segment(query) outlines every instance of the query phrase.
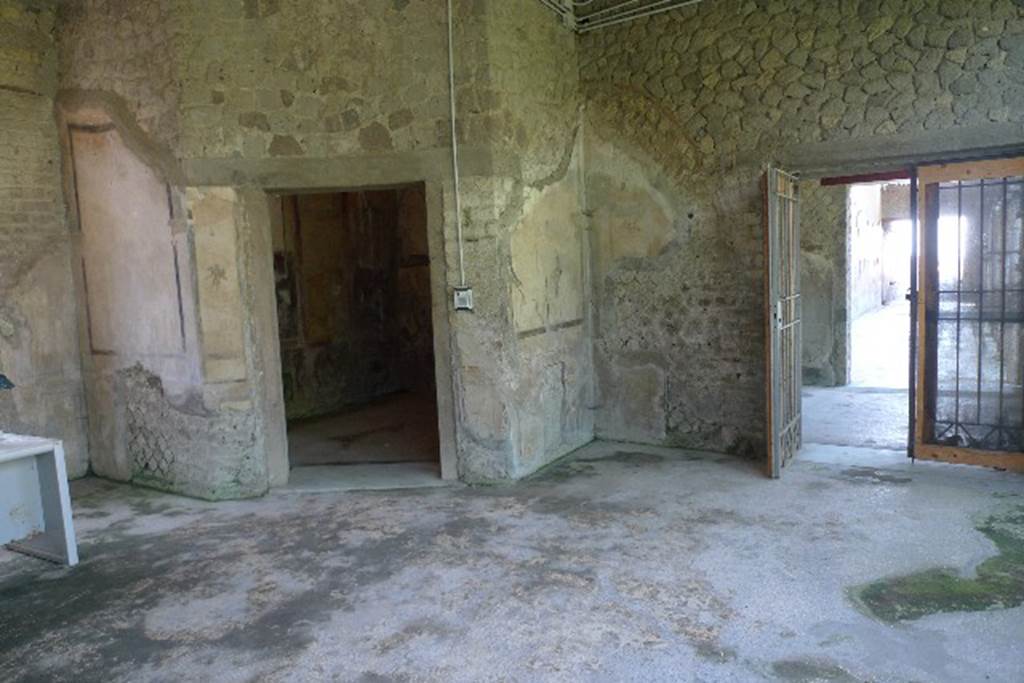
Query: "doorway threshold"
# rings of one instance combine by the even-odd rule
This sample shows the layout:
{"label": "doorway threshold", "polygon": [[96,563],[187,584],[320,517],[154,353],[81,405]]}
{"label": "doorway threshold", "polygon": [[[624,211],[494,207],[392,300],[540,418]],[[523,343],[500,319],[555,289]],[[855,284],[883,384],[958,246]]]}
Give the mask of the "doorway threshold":
{"label": "doorway threshold", "polygon": [[426,488],[450,486],[453,482],[442,480],[439,465],[435,463],[410,462],[398,463],[309,466],[297,467],[291,470],[288,484],[276,490],[283,493],[306,493],[383,490]]}

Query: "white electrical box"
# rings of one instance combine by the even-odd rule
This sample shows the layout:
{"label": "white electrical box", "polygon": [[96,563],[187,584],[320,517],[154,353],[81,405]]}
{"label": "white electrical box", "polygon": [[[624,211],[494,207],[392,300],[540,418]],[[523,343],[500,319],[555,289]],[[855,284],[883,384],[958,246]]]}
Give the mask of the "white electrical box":
{"label": "white electrical box", "polygon": [[474,306],[473,296],[473,292],[472,288],[466,287],[456,287],[454,291],[454,306],[456,310],[463,310],[472,311]]}

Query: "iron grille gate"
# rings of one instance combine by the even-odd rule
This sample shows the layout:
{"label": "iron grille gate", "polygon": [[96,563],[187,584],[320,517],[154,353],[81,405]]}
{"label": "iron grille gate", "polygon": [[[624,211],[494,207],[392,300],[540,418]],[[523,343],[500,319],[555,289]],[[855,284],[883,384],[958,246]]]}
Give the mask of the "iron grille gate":
{"label": "iron grille gate", "polygon": [[765,180],[766,250],[766,313],[768,341],[768,464],[770,476],[778,478],[783,467],[802,446],[802,304],[800,292],[800,249],[799,190],[796,177],[775,168],[768,168]]}
{"label": "iron grille gate", "polygon": [[925,314],[924,443],[984,451],[1024,453],[1024,259],[1024,175],[999,178],[945,181],[925,186],[925,239],[933,248],[926,250],[925,287],[929,288]]}

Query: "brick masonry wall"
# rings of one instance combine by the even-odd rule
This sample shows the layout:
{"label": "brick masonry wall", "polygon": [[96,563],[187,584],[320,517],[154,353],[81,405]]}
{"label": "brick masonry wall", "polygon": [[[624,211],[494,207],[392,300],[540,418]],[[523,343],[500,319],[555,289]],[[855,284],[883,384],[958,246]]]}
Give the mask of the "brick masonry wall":
{"label": "brick masonry wall", "polygon": [[87,469],[85,422],[78,355],[76,319],[72,293],[69,244],[61,182],[59,145],[53,109],[57,82],[56,48],[54,43],[55,3],[20,0],[0,6],[0,151],[0,276],[0,371],[10,376],[17,389],[0,393],[0,430],[23,432],[64,439],[70,475],[81,476]]}

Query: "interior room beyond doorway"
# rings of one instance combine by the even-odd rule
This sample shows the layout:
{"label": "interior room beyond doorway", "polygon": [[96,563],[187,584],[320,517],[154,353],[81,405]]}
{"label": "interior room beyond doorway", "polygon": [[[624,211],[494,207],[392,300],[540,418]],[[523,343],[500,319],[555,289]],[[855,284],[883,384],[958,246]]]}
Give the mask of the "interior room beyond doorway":
{"label": "interior room beyond doorway", "polygon": [[322,472],[324,466],[417,464],[439,476],[439,447],[425,197],[422,184],[397,188],[275,196],[273,233],[275,283],[282,370],[282,382],[288,426],[289,459],[294,481],[297,467]]}

